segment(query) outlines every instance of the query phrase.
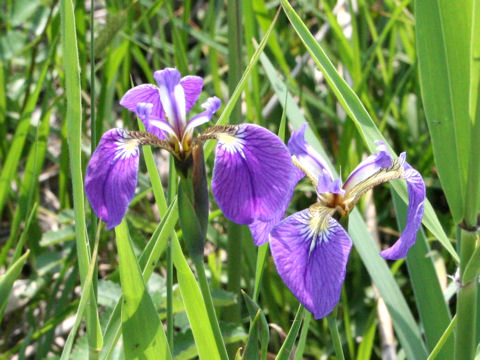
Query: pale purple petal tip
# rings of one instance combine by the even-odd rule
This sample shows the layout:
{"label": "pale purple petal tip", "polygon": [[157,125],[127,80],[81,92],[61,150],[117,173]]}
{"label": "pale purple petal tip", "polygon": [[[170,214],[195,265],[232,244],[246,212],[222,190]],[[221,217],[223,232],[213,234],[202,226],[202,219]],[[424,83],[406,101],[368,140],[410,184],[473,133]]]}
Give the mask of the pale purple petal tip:
{"label": "pale purple petal tip", "polygon": [[143,84],[135,87],[126,92],[120,101],[120,104],[124,107],[133,112],[136,113],[136,105],[141,102],[146,103],[150,103],[153,105],[151,111],[151,116],[157,119],[165,119],[164,112],[161,102],[159,94],[158,89],[155,85],[151,84]]}
{"label": "pale purple petal tip", "polygon": [[120,224],[134,195],[137,182],[137,178],[139,157],[139,150],[137,144],[131,142],[136,140],[129,139],[126,133],[123,129],[111,129],[104,134],[90,160],[87,169],[85,181],[85,190],[89,201],[94,211],[98,217],[107,223],[107,229],[110,229]]}
{"label": "pale purple petal tip", "polygon": [[187,114],[196,102],[203,88],[203,79],[198,76],[185,76],[180,80],[180,84],[181,84],[184,90],[185,96],[186,110]]}
{"label": "pale purple petal tip", "polygon": [[294,155],[305,169],[310,172],[313,177],[317,178],[325,173],[332,179],[334,179],[329,169],[327,164],[320,154],[313,149],[305,140],[305,134],[307,123],[304,123],[299,129],[294,131],[291,136],[288,143],[288,148],[292,156]]}
{"label": "pale purple petal tip", "polygon": [[250,224],[256,219],[266,221],[272,219],[282,206],[290,190],[293,165],[287,149],[281,140],[273,133],[259,126],[251,124],[241,124],[234,135],[219,136],[219,141],[216,148],[215,164],[212,179],[212,190],[218,205],[227,218],[239,224]]}
{"label": "pale purple petal tip", "polygon": [[379,153],[375,153],[369,156],[360,163],[351,173],[346,180],[344,184],[343,188],[347,191],[368,178],[372,176],[380,170],[391,166],[393,161],[388,149],[384,143],[380,141],[375,141],[378,145],[377,149]]}
{"label": "pale purple petal tip", "polygon": [[197,115],[190,120],[187,126],[186,131],[190,130],[207,122],[210,121],[214,113],[220,108],[221,104],[221,100],[215,96],[209,98],[201,105],[205,110],[205,111]]}
{"label": "pale purple petal tip", "polygon": [[318,183],[316,189],[317,193],[320,194],[328,192],[331,193],[344,195],[345,191],[344,189],[343,191],[341,179],[338,178],[334,180],[331,178],[330,174],[323,170],[319,177],[318,178]]}
{"label": "pale purple petal tip", "polygon": [[311,218],[311,212],[307,209],[289,216],[273,228],[270,234],[270,247],[277,271],[287,286],[304,307],[314,314],[316,320],[329,314],[338,303],[346,272],[346,266],[352,245],[350,237],[337,221],[330,217],[329,226],[327,230],[316,235],[311,230],[309,225]]}
{"label": "pale purple petal tip", "polygon": [[168,90],[169,92],[173,92],[176,85],[180,83],[181,74],[180,73],[176,68],[164,68],[166,69],[159,70],[154,72],[154,78],[157,83],[159,87],[165,86]]}
{"label": "pale purple petal tip", "polygon": [[167,121],[163,119],[159,119],[152,116],[152,112],[154,107],[153,104],[141,102],[136,104],[136,107],[135,111],[137,115],[141,120],[145,126],[145,129],[149,132],[155,135],[160,139],[165,139],[167,132],[171,133],[173,130],[170,125]]}
{"label": "pale purple petal tip", "polygon": [[406,179],[409,197],[409,203],[407,213],[407,218],[406,225],[399,239],[395,242],[393,246],[381,252],[381,256],[387,259],[396,260],[406,257],[408,251],[414,244],[416,240],[416,236],[421,224],[424,212],[424,205],[426,194],[425,184],[422,177],[418,171],[405,162],[404,165],[405,174],[403,178]]}

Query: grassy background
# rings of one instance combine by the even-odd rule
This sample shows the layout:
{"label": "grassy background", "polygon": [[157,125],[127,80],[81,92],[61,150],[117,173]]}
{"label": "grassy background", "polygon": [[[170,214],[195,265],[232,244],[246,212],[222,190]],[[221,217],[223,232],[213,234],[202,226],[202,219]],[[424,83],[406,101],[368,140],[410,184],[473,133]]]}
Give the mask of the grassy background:
{"label": "grassy background", "polygon": [[[228,83],[234,65],[241,76],[255,51],[253,39],[260,43],[281,4],[277,1],[243,1],[243,9],[237,15],[242,37],[232,37],[231,20],[224,1],[117,1],[96,2],[92,13],[90,2],[74,1],[80,75],[77,114],[66,107],[68,74],[64,65],[71,53],[72,40],[62,41],[61,9],[58,1],[2,0],[0,16],[0,204],[0,272],[12,269],[20,255],[29,250],[24,267],[9,277],[15,281],[9,306],[1,313],[0,350],[2,358],[59,358],[76,315],[81,292],[79,268],[88,271],[88,256],[79,258],[78,212],[82,212],[92,247],[97,225],[86,202],[84,211],[79,206],[85,199],[72,185],[75,166],[83,170],[102,132],[113,127],[137,129],[137,120],[117,102],[132,85],[153,82],[153,71],[174,65],[184,74],[196,74],[206,78],[202,100],[215,93],[226,104],[238,80]],[[409,163],[419,170],[426,180],[428,197],[447,236],[455,239],[455,228],[437,175],[420,93],[412,1],[357,1],[352,8],[350,1],[299,1],[291,3],[338,71],[362,101],[379,130],[396,152],[407,151]],[[345,112],[284,12],[280,15],[260,59],[250,71],[245,90],[228,122],[246,121],[262,125],[277,133],[285,110],[288,133],[305,119],[312,129],[311,138],[323,147],[336,170],[345,177],[369,150],[351,115]],[[258,277],[256,249],[245,226],[235,230],[240,253],[232,252],[227,237],[233,232],[213,200],[204,260],[224,338],[234,349],[245,345],[249,332],[249,308],[229,281],[228,258],[239,257],[237,283],[252,298]],[[378,301],[379,295],[360,249],[352,251],[338,316],[343,349],[348,358],[379,358],[386,343],[401,356],[409,353],[404,341],[394,336],[388,321],[391,317]],[[456,263],[428,231],[421,235],[425,248],[417,254],[418,260],[410,259],[389,263],[391,271],[423,336],[422,345],[431,351],[439,335],[429,338],[425,304],[429,291],[449,297],[446,274],[454,274]],[[257,301],[269,325],[268,353],[277,355],[294,320],[298,303],[279,278],[271,257],[267,258]],[[122,292],[114,232],[100,231],[97,266],[93,281],[100,326],[103,332]],[[137,192],[126,218],[135,256],[142,254],[162,218],[154,197],[146,166],[142,164]],[[383,248],[393,243],[399,233],[391,192],[386,185],[358,204],[360,212],[366,215],[366,228]],[[335,356],[327,320],[313,321],[307,313],[299,333],[297,359]],[[180,275],[174,272],[173,303],[174,318],[173,355],[180,359],[195,358],[197,351],[178,283]],[[165,321],[167,304],[165,285],[169,261],[164,253],[146,285],[160,318]],[[287,213],[304,209],[315,201],[314,190],[308,182],[301,182]],[[75,341],[71,358],[85,359],[89,342],[82,324]],[[153,155],[163,184],[168,184],[169,160],[166,154],[155,149]],[[428,277],[427,288],[415,277],[416,268]],[[111,358],[123,358],[121,341],[111,354]],[[428,253],[428,270],[417,268]],[[78,153],[73,159],[68,147],[77,146]],[[240,312],[238,317],[228,317],[232,307]],[[207,172],[210,177],[214,158],[209,158]],[[382,337],[380,333],[392,333],[392,339]],[[165,187],[166,196],[176,191]]]}

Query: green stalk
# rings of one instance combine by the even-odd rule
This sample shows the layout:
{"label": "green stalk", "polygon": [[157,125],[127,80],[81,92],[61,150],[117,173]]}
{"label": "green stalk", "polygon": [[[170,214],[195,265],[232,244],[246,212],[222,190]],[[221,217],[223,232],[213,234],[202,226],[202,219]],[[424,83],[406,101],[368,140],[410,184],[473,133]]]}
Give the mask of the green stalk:
{"label": "green stalk", "polygon": [[204,299],[207,312],[209,318],[220,355],[223,360],[228,360],[228,356],[223,339],[216,314],[207,279],[206,275],[203,261],[203,257],[199,256],[193,256],[192,260],[195,266],[201,292]]}
{"label": "green stalk", "polygon": [[340,336],[338,329],[337,318],[337,307],[335,307],[331,314],[327,315],[327,320],[330,333],[332,337],[334,347],[336,355],[336,358],[340,360],[344,360],[345,359],[342,347]]}
{"label": "green stalk", "polygon": [[[82,120],[80,80],[78,54],[73,5],[71,0],[61,0],[61,15],[64,65],[65,69],[65,81],[67,101],[67,119],[68,139],[74,203],[76,243],[81,284],[84,286],[90,264],[90,251],[86,229],[83,188],[83,179],[81,158]],[[96,357],[96,351],[101,348],[103,342],[94,290],[90,292],[90,300],[87,307],[86,323],[89,345],[92,357]]]}
{"label": "green stalk", "polygon": [[[242,46],[241,1],[237,0],[229,0],[227,8],[228,31],[230,40],[228,44],[228,62],[229,66],[228,81],[229,94],[232,95],[241,77],[241,68]],[[228,279],[227,290],[239,296],[240,295],[242,270],[242,226],[228,221],[228,243],[227,248],[228,260],[227,269]],[[227,322],[238,323],[241,318],[241,313],[240,302],[225,309],[224,318]],[[241,109],[240,104],[237,104],[231,114],[231,123],[236,123],[241,122]],[[231,358],[235,357],[238,346],[238,342],[228,345],[228,352]]]}
{"label": "green stalk", "polygon": [[[167,243],[166,254],[166,271],[167,279],[166,283],[167,289],[167,312],[166,316],[167,326],[167,341],[171,350],[173,350],[173,340],[174,326],[173,319],[174,315],[173,310],[173,272],[172,249],[171,239],[169,239]],[[169,177],[168,200],[170,204],[173,200],[177,192],[176,185],[177,174],[174,165],[173,157],[170,155]]]}
{"label": "green stalk", "polygon": [[[457,296],[457,324],[455,332],[455,359],[460,360],[466,360],[473,359],[475,352],[476,326],[477,283],[476,278],[462,284]],[[476,243],[476,233],[472,232],[461,230],[460,268],[461,272],[461,276],[463,276],[466,266],[475,249]]]}

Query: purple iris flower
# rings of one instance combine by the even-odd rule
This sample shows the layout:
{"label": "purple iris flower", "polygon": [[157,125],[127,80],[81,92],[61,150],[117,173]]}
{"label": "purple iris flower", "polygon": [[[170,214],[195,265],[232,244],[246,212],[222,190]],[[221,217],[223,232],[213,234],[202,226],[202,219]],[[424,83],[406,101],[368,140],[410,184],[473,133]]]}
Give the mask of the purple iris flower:
{"label": "purple iris flower", "polygon": [[[352,245],[352,241],[346,231],[333,216],[336,212],[342,216],[347,215],[366,191],[382,183],[395,179],[406,179],[409,195],[409,202],[406,227],[398,240],[389,248],[380,253],[385,259],[398,259],[406,257],[408,250],[414,243],[424,214],[425,185],[421,175],[406,162],[406,154],[402,153],[398,158],[393,159],[384,143],[378,141],[377,153],[371,155],[361,162],[351,173],[343,185],[340,179],[334,179],[325,162],[321,157],[304,139],[306,124],[299,130],[294,132],[289,141],[288,146],[295,164],[312,182],[316,189],[318,201],[307,209],[293,214],[274,226],[270,234],[270,245],[274,261],[281,278],[305,308],[312,312],[316,319],[324,317],[332,311],[338,302],[346,272],[346,266]],[[297,179],[304,175],[298,172]]]}
{"label": "purple iris flower", "polygon": [[220,100],[216,97],[210,97],[201,105],[205,110],[187,121],[187,114],[195,104],[203,88],[203,79],[197,76],[186,76],[182,78],[178,70],[170,67],[154,73],[154,78],[158,85],[148,84],[137,86],[129,90],[121,99],[120,104],[136,114],[144,124],[147,131],[130,131],[122,129],[111,129],[103,135],[88,165],[85,182],[86,193],[96,215],[107,223],[107,229],[113,228],[121,222],[132,199],[136,188],[140,153],[139,145],[151,145],[161,147],[172,153],[178,163],[190,166],[192,162],[192,147],[209,139],[218,139],[212,181],[213,193],[220,208],[228,219],[240,224],[251,224],[255,222],[267,222],[276,216],[290,190],[291,175],[294,167],[287,148],[277,136],[264,128],[251,124],[212,126],[194,138],[194,128],[209,121],[220,106]]}

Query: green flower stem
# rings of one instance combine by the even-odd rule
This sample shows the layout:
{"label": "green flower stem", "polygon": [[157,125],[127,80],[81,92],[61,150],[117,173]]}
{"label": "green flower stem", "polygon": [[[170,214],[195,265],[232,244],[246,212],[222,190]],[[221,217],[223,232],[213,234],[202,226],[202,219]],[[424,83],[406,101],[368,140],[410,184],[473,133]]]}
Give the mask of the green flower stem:
{"label": "green flower stem", "polygon": [[[166,334],[169,347],[173,351],[174,322],[173,303],[173,272],[172,249],[172,244],[170,238],[167,243],[166,254],[166,284],[167,288],[166,309],[166,322],[167,330]],[[174,164],[173,156],[170,156],[169,176],[168,199],[170,204],[173,200],[177,192],[177,187],[176,183],[177,175]]]}
{"label": "green flower stem", "polygon": [[344,360],[345,359],[342,347],[340,336],[338,329],[337,318],[337,307],[335,307],[335,308],[331,314],[327,315],[327,320],[330,333],[332,337],[334,347],[336,355],[336,358],[340,360]]}
{"label": "green flower stem", "polygon": [[216,314],[207,279],[206,275],[202,256],[193,256],[192,260],[196,269],[200,287],[202,295],[204,299],[207,312],[212,328],[217,346],[221,356],[222,360],[229,360],[228,356],[219,325],[218,319]]}
{"label": "green flower stem", "polygon": [[[457,296],[457,324],[455,334],[455,359],[460,360],[468,360],[474,358],[475,350],[476,327],[477,284],[476,277],[474,279],[462,284]],[[461,230],[460,268],[462,276],[473,252],[474,252],[476,244],[476,233]]]}

